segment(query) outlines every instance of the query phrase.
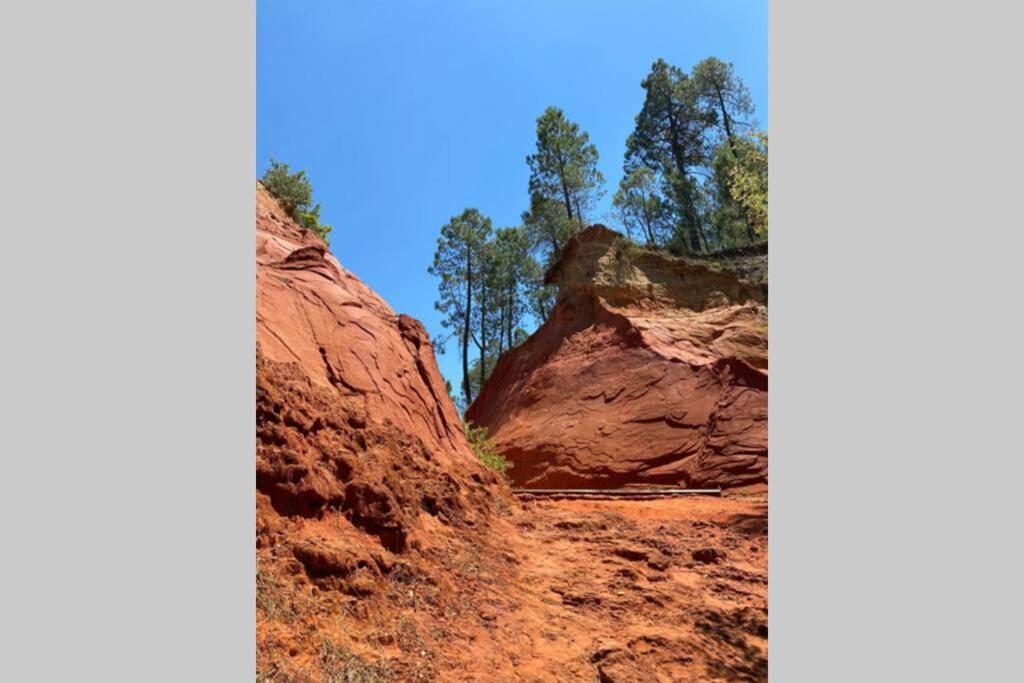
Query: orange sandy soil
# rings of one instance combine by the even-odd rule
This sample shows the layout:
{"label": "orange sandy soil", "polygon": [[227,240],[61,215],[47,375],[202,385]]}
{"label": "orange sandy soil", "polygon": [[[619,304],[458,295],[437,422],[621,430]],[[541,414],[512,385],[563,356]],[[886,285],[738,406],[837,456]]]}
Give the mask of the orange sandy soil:
{"label": "orange sandy soil", "polygon": [[[542,500],[508,504],[504,514],[487,528],[486,539],[475,545],[440,540],[438,547],[423,549],[430,562],[443,566],[443,574],[393,570],[383,579],[386,585],[361,598],[317,587],[298,568],[289,569],[265,547],[258,551],[262,575],[258,577],[259,680],[314,681],[758,681],[767,680],[767,496],[761,486],[727,497],[696,497],[639,501]],[[290,523],[317,524],[308,519]]]}

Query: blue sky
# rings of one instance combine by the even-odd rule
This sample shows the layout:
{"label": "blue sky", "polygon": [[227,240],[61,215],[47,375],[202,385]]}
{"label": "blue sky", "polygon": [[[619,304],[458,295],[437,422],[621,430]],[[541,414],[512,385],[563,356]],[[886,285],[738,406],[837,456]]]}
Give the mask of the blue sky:
{"label": "blue sky", "polygon": [[[594,217],[598,219],[610,208],[610,199],[620,179],[625,142],[644,98],[640,83],[657,57],[687,70],[709,54],[730,62],[750,89],[761,126],[767,129],[767,1],[724,0],[626,1],[568,0],[480,2],[473,1],[257,0],[257,170],[262,175],[272,157],[307,171],[322,209],[320,218],[333,227],[331,249],[341,262],[386,299],[395,311],[421,319],[432,336],[441,333],[440,316],[433,308],[437,282],[427,273],[440,226],[465,207],[476,206],[499,226],[515,225],[528,205],[526,156],[534,150],[536,117],[549,105],[558,106],[587,132],[598,149],[608,190]],[[438,358],[443,374],[458,387],[460,368],[454,343]]]}

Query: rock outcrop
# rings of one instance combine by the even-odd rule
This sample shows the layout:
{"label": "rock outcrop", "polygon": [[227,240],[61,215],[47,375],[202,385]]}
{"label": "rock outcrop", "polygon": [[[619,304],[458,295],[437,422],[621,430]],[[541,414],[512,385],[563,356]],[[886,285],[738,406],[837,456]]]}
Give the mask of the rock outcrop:
{"label": "rock outcrop", "polygon": [[427,333],[419,322],[398,314],[337,261],[318,237],[294,223],[262,186],[257,191],[256,240],[257,263],[256,458],[259,648],[261,671],[272,661],[296,660],[296,667],[317,671],[322,641],[346,643],[337,614],[374,597],[382,604],[373,613],[387,614],[388,593],[399,581],[416,579],[442,586],[451,569],[430,548],[439,545],[451,548],[475,547],[484,541],[484,526],[508,492],[495,473],[483,467],[470,450],[436,364]]}
{"label": "rock outcrop", "polygon": [[557,304],[546,322],[520,346],[503,355],[466,415],[471,422],[487,427],[499,450],[514,463],[510,475],[515,485],[538,488],[612,488],[639,484],[729,488],[767,482],[767,295],[765,254],[738,254],[725,261],[676,258],[638,248],[599,224],[576,235],[546,278],[559,288]]}
{"label": "rock outcrop", "polygon": [[[444,386],[426,331],[416,319],[394,313],[384,301],[338,263],[318,237],[294,224],[270,195],[261,189],[257,197],[257,345],[258,408],[257,488],[280,514],[310,517],[338,511],[355,527],[379,537],[386,550],[401,551],[415,526],[411,520],[423,510],[453,518],[469,515],[487,496],[480,484],[497,484],[498,478],[474,457],[463,434],[461,422]],[[478,491],[478,500],[472,500],[470,491]]]}

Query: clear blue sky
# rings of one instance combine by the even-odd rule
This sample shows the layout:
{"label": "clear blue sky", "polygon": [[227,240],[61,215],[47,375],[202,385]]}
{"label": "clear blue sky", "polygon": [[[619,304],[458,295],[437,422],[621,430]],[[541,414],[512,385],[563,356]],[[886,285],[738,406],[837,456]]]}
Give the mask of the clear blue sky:
{"label": "clear blue sky", "polygon": [[[657,57],[687,70],[709,54],[731,63],[750,89],[761,126],[767,129],[767,2],[726,0],[611,1],[527,0],[507,1],[257,0],[257,167],[261,176],[272,157],[308,172],[325,222],[333,226],[331,249],[341,262],[387,300],[394,310],[420,319],[433,336],[443,332],[435,309],[436,281],[427,273],[440,225],[466,207],[475,206],[492,218],[496,227],[516,224],[528,204],[526,156],[534,150],[536,117],[549,105],[558,106],[587,132],[598,149],[608,191],[594,218],[609,210],[611,196],[620,179],[625,142],[644,98],[640,83]],[[437,356],[444,375],[458,387],[460,370],[456,345],[450,343],[447,354]]]}

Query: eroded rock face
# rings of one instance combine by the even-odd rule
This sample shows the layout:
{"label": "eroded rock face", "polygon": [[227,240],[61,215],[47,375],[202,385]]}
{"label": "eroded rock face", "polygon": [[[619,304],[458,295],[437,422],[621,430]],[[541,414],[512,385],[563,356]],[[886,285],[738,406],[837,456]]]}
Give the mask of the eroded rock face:
{"label": "eroded rock face", "polygon": [[426,332],[418,321],[399,315],[336,260],[318,237],[294,224],[265,189],[257,189],[257,518],[261,544],[289,557],[292,565],[317,585],[359,595],[371,591],[375,581],[388,573],[399,555],[426,542],[422,530],[425,516],[437,520],[430,533],[444,535],[443,529],[470,526],[489,511],[498,478],[479,464],[466,443],[459,418],[446,392]]}
{"label": "eroded rock face", "polygon": [[509,474],[517,486],[542,488],[584,487],[609,488],[638,484],[728,488],[767,481],[767,287],[713,263],[673,258],[628,246],[616,232],[595,225],[574,238],[547,277],[560,288],[557,305],[546,323],[523,344],[504,355],[468,412],[468,420],[488,428],[500,451],[515,464]]}
{"label": "eroded rock face", "polygon": [[270,362],[295,363],[313,384],[331,391],[357,421],[371,415],[379,422],[390,422],[398,430],[418,437],[443,466],[467,466],[475,462],[463,436],[459,418],[445,390],[426,331],[419,322],[405,315],[400,316],[350,272],[343,268],[318,237],[294,224],[267,192],[259,191],[257,201],[257,338],[263,357]]}

